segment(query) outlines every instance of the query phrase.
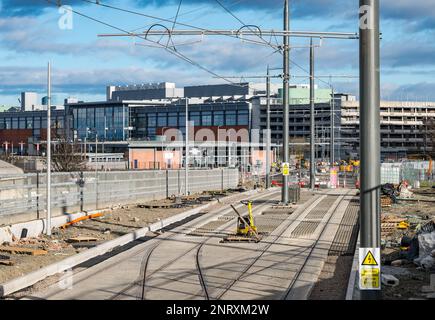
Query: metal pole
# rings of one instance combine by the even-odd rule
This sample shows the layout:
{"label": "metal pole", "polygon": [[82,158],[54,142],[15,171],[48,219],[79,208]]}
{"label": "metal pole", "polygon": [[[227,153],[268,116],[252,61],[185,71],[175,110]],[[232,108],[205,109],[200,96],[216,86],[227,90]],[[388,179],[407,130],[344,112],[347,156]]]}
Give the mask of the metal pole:
{"label": "metal pole", "polygon": [[98,133],[96,130],[96,134],[95,153],[95,204],[97,211],[98,209]]}
{"label": "metal pole", "polygon": [[[361,174],[360,211],[361,235],[361,248],[380,248],[380,137],[380,55],[379,12],[379,0],[360,0],[360,129],[360,138]],[[361,299],[379,299],[381,295],[379,290],[361,290]]]}
{"label": "metal pole", "polygon": [[51,237],[51,64],[52,63],[48,62],[48,66],[47,75],[48,76],[47,85],[48,90],[47,97],[47,185],[46,198],[47,196],[46,203],[47,208],[46,235]]}
{"label": "metal pole", "polygon": [[189,113],[188,115],[189,100],[190,99],[186,98],[185,103],[185,112],[186,116],[185,117],[186,122],[185,123],[185,140],[186,138],[185,145],[185,194],[187,197],[189,190],[188,186],[189,166]]}
{"label": "metal pole", "polygon": [[316,167],[315,160],[316,162],[315,141],[315,94],[314,71],[314,50],[313,41],[311,38],[310,45],[310,187],[313,191],[315,187],[315,179]]}
{"label": "metal pole", "polygon": [[271,163],[270,159],[271,145],[271,120],[270,113],[271,115],[270,104],[270,79],[271,81],[269,67],[268,65],[267,70],[267,82],[266,86],[267,94],[267,120],[266,141],[266,189],[270,189],[270,179]]}
{"label": "metal pole", "polygon": [[331,116],[331,123],[330,142],[330,167],[332,167],[335,161],[335,117],[335,91],[333,86],[331,86],[332,91]]}
{"label": "metal pole", "polygon": [[[283,39],[283,68],[284,72],[283,81],[283,163],[289,163],[289,81],[290,77],[289,58],[290,49],[289,44],[289,36],[284,34]],[[288,180],[289,182],[288,176],[283,176],[282,199],[282,204],[288,204],[288,197],[289,199],[288,190]],[[284,9],[284,31],[289,31],[289,0],[285,0]]]}

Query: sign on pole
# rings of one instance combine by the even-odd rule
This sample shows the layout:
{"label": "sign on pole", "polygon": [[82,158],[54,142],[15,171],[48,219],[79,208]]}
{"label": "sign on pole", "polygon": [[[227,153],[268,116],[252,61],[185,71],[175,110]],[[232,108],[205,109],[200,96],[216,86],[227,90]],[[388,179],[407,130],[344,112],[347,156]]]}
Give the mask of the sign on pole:
{"label": "sign on pole", "polygon": [[290,164],[288,163],[283,163],[282,168],[282,172],[283,176],[289,176],[290,174]]}
{"label": "sign on pole", "polygon": [[381,290],[380,279],[381,275],[380,268],[381,268],[380,263],[380,248],[359,248],[359,277],[360,279],[359,284],[360,290]]}

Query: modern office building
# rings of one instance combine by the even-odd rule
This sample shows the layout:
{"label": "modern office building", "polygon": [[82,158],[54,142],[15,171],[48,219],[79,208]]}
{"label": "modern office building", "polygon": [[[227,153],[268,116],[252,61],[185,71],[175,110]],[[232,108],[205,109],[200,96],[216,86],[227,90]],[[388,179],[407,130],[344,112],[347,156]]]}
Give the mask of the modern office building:
{"label": "modern office building", "polygon": [[[108,88],[108,101],[94,102],[81,102],[72,99],[65,101],[65,110],[54,110],[53,126],[64,133],[69,139],[80,143],[98,141],[105,145],[105,152],[127,152],[129,145],[163,145],[170,142],[162,140],[162,136],[168,136],[168,131],[178,130],[178,135],[169,139],[182,141],[185,137],[185,98],[177,96],[182,94],[172,83]],[[252,142],[261,150],[265,141],[263,131],[266,127],[267,114],[266,109],[267,101],[260,87],[246,84],[239,87],[228,85],[194,86],[184,88],[183,93],[199,97],[189,97],[189,118],[195,139],[204,142],[204,132],[212,133],[215,142],[228,140],[228,136],[233,136],[240,140],[243,136],[244,140],[237,143]],[[429,123],[435,120],[435,102],[399,102],[381,101],[381,127],[382,159],[398,158],[417,153],[425,153],[433,151],[433,143],[428,132]],[[329,160],[331,129],[334,128],[335,160],[359,157],[359,103],[354,96],[346,94],[337,94],[331,99],[331,90],[316,88],[315,117],[316,158]],[[19,143],[33,143],[44,140],[45,136],[44,132],[46,111],[22,111],[18,112],[0,112],[0,144],[5,142],[14,143],[15,149]],[[302,154],[307,158],[309,154],[310,124],[310,108],[306,95],[309,90],[308,86],[297,86],[290,89],[291,104],[289,128],[291,153]],[[271,126],[272,142],[277,148],[277,154],[283,141],[282,130],[282,100],[278,93],[271,96]],[[159,98],[134,100],[138,93]],[[239,146],[232,152],[240,155],[244,152]],[[252,132],[259,132],[258,139],[252,137]],[[221,131],[225,131],[223,138],[219,135]]]}
{"label": "modern office building", "polygon": [[[18,111],[16,112],[0,112],[0,154],[4,153],[7,149],[9,153],[21,154],[25,155],[38,153],[39,145],[46,140],[47,132],[47,111]],[[65,115],[64,110],[52,109],[52,119],[53,137],[65,136]]]}
{"label": "modern office building", "polygon": [[[435,119],[435,102],[383,101],[381,101],[381,151],[383,159],[399,159],[404,158],[408,155],[419,154],[427,154],[435,151],[430,133],[433,129],[429,126]],[[340,104],[341,114],[341,131],[345,152],[350,155],[357,155],[359,152],[359,101],[342,100]]]}

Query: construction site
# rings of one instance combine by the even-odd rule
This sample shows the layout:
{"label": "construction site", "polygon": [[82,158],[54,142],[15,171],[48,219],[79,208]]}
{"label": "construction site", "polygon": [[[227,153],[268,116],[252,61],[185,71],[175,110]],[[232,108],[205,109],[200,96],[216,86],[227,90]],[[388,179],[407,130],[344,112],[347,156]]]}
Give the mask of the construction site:
{"label": "construction site", "polygon": [[[53,300],[62,301],[91,300],[165,301],[159,317],[180,315],[197,317],[214,314],[206,303],[197,309],[195,303],[216,301],[223,315],[242,315],[238,308],[247,302],[258,308],[273,306],[269,301],[280,301],[423,300],[435,300],[435,125],[435,101],[404,101],[386,96],[381,80],[382,40],[391,36],[380,31],[381,21],[386,18],[378,0],[362,0],[352,10],[360,16],[358,32],[334,32],[329,24],[327,31],[297,31],[290,23],[294,7],[296,24],[303,5],[284,0],[269,5],[279,12],[279,29],[247,24],[238,15],[253,9],[270,13],[270,7],[261,1],[250,4],[215,0],[211,3],[242,25],[237,29],[222,28],[229,22],[223,19],[219,29],[202,28],[180,18],[202,10],[195,1],[155,4],[167,13],[177,12],[173,19],[158,17],[132,3],[124,7],[115,2],[87,1],[69,6],[50,1],[41,10],[48,15],[54,9],[97,26],[83,34],[115,47],[131,39],[146,50],[162,50],[174,60],[158,66],[168,68],[180,60],[194,70],[198,68],[220,83],[203,84],[189,78],[192,84],[178,87],[173,82],[139,83],[130,72],[130,85],[106,85],[105,101],[99,92],[85,101],[69,97],[62,103],[54,102],[53,89],[62,92],[57,83],[64,76],[51,60],[42,72],[47,96],[39,104],[36,93],[21,92],[19,109],[0,111],[0,246],[0,302]],[[267,74],[221,75],[185,55],[180,47],[202,44],[205,38],[226,37],[246,45],[264,48],[279,56],[273,68],[267,59],[259,60]],[[358,66],[352,65],[352,74],[321,74],[329,46],[356,49]],[[148,26],[132,30],[119,26],[114,15],[105,16],[107,11],[154,21]],[[11,6],[16,14],[29,8]],[[297,78],[305,79],[310,84],[296,84]],[[261,79],[254,85],[245,79]],[[181,301],[194,309],[182,309]],[[171,72],[174,79],[182,73]]]}

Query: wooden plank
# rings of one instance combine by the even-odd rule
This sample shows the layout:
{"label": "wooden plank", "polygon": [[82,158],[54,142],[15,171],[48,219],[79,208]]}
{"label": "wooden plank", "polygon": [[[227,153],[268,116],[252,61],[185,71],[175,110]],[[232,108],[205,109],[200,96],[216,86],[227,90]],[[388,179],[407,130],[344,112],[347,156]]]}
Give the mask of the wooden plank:
{"label": "wooden plank", "polygon": [[46,255],[47,253],[47,251],[40,249],[24,248],[20,247],[4,246],[0,246],[0,252],[6,252],[12,254],[26,254],[34,256]]}
{"label": "wooden plank", "polygon": [[69,242],[77,243],[84,242],[95,242],[99,240],[98,238],[92,237],[82,236],[78,236],[80,237],[69,238],[68,241]]}

